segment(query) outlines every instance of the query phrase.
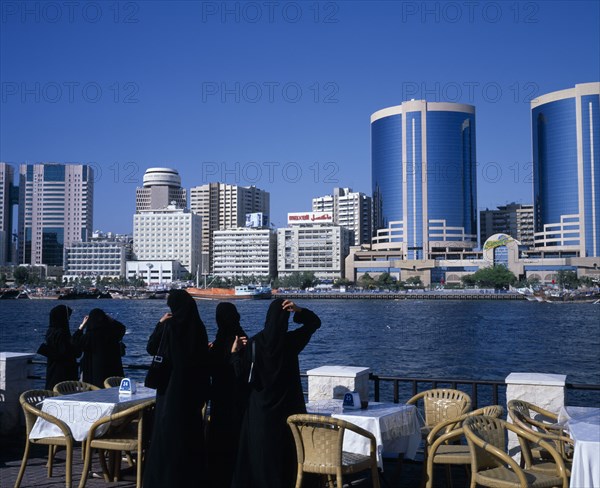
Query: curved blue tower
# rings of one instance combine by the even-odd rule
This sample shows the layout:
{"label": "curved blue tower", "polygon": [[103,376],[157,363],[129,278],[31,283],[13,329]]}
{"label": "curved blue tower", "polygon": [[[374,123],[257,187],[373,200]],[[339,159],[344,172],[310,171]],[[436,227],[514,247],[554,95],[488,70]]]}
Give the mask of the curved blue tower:
{"label": "curved blue tower", "polygon": [[534,176],[534,204],[535,222],[534,245],[537,249],[546,253],[560,253],[565,256],[594,257],[600,256],[600,211],[598,203],[600,199],[600,83],[577,84],[574,88],[553,92],[539,97],[531,103]]}
{"label": "curved blue tower", "polygon": [[376,229],[389,229],[386,239],[402,250],[404,259],[427,259],[456,250],[475,248],[477,241],[475,106],[453,103],[429,103],[423,100],[405,102],[400,105],[380,110],[371,115],[373,208]]}

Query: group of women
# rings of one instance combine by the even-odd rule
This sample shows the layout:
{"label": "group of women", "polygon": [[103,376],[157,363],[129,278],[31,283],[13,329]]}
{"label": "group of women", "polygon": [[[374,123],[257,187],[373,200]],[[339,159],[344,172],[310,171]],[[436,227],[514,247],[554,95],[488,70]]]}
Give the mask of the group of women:
{"label": "group of women", "polygon": [[[167,387],[158,389],[154,426],[144,476],[144,488],[160,488],[186,486],[221,488],[282,488],[294,486],[297,465],[294,442],[286,420],[290,414],[306,412],[299,370],[298,356],[320,325],[320,320],[314,313],[288,300],[276,299],[269,305],[263,330],[249,339],[240,324],[240,316],[234,304],[223,302],[216,309],[217,334],[213,343],[208,343],[206,331],[193,298],[185,290],[172,290],[166,302],[172,311],[161,318],[149,340],[147,349],[150,354],[156,354],[160,348],[172,366]],[[210,400],[210,420],[205,437],[202,408]],[[303,325],[288,332],[288,323],[291,312],[294,321]]]}
{"label": "group of women", "polygon": [[[85,316],[79,328],[71,335],[69,327],[69,319],[72,313],[72,309],[65,305],[58,305],[51,310],[48,329],[45,337],[45,341],[37,352],[47,357],[47,365],[45,389],[51,389],[59,382],[78,379],[102,388],[104,379],[110,376],[124,376],[121,358],[123,351],[122,339],[126,330],[123,324],[108,315],[102,310],[98,308],[92,309],[89,314]],[[79,372],[77,360],[81,356]]]}
{"label": "group of women", "polygon": [[[233,303],[219,302],[216,311],[217,333],[214,341],[209,344],[206,330],[195,301],[185,290],[171,290],[166,301],[170,311],[162,316],[148,340],[147,352],[152,355],[161,354],[169,364],[170,370],[167,382],[157,388],[156,405],[149,449],[145,461],[143,488],[163,488],[187,486],[218,488],[284,488],[294,486],[297,466],[294,441],[286,421],[289,415],[306,412],[300,377],[298,356],[321,324],[317,315],[289,300],[275,299],[269,305],[263,329],[249,339],[240,324],[240,316]],[[82,367],[89,369],[82,379],[98,385],[100,371],[106,364],[96,364],[94,352],[106,351],[114,339],[121,338],[125,331],[124,325],[105,315],[110,324],[97,325],[97,314],[93,310],[69,342],[69,349],[61,352],[64,359],[59,363],[48,356],[48,383],[56,382],[58,376],[77,371],[76,359],[83,350]],[[50,346],[54,336],[69,334],[68,319],[71,312],[65,305],[52,309],[46,343]],[[287,330],[291,313],[295,322],[302,325],[294,330]],[[203,412],[210,403],[210,422],[205,426]],[[120,371],[105,375],[123,376],[122,365]]]}

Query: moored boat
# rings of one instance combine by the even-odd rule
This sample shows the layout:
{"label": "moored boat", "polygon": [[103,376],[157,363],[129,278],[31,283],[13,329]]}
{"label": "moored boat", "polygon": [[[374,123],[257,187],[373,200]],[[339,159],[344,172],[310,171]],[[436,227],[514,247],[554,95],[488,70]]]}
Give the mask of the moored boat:
{"label": "moored boat", "polygon": [[251,285],[239,285],[232,289],[228,288],[202,288],[188,287],[186,290],[193,298],[198,299],[228,300],[243,299],[268,299],[272,297],[270,286]]}

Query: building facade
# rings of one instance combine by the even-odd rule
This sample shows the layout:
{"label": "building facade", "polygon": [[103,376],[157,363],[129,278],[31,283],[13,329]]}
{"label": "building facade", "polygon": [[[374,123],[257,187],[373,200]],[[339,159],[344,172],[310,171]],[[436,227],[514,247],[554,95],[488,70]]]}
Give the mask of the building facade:
{"label": "building facade", "polygon": [[8,264],[14,260],[13,252],[12,239],[13,226],[12,215],[13,200],[12,197],[14,191],[13,187],[14,177],[14,167],[6,163],[0,162],[0,266]]}
{"label": "building facade", "polygon": [[192,212],[202,217],[202,255],[203,263],[202,274],[213,273],[213,249],[214,245],[213,236],[214,231],[243,227],[246,222],[246,214],[259,212],[269,216],[270,200],[269,193],[254,186],[246,187],[216,182],[190,188],[190,208]]}
{"label": "building facade", "polygon": [[163,260],[147,260],[141,261],[128,261],[126,264],[127,279],[132,280],[137,279],[141,279],[149,286],[165,285],[177,281],[184,272],[181,268],[179,261]]}
{"label": "building facade", "polygon": [[19,187],[18,264],[63,266],[64,249],[76,242],[86,242],[92,233],[93,223],[93,197],[94,179],[92,167],[84,164],[37,163],[39,164],[20,164]]}
{"label": "building facade", "polygon": [[372,201],[371,197],[359,192],[353,192],[351,188],[334,188],[333,194],[312,199],[312,212],[329,212],[333,214],[333,223],[349,229],[352,232],[351,241],[352,246],[370,242],[372,235]]}
{"label": "building facade", "polygon": [[136,189],[136,213],[144,210],[159,209],[164,208],[173,203],[178,208],[187,208],[187,191],[181,187],[181,179],[177,170],[170,168],[156,167],[147,169],[143,177],[143,187]]}
{"label": "building facade", "polygon": [[519,241],[522,246],[530,247],[533,246],[534,223],[533,210],[533,205],[529,204],[522,204],[513,202],[503,206],[499,206],[494,210],[487,209],[480,212],[480,243],[483,244],[489,237],[495,234],[502,233],[508,234],[515,237]]}
{"label": "building facade", "polygon": [[174,204],[160,210],[144,210],[134,215],[133,224],[133,250],[136,261],[178,261],[181,265],[181,272],[196,273],[201,263],[201,217],[185,209],[177,208]]}
{"label": "building facade", "polygon": [[475,108],[470,105],[451,103],[432,103],[421,100],[413,100],[375,112],[371,117],[373,207],[375,231],[394,227],[394,240],[404,259],[418,259],[441,258],[453,253],[477,246],[476,171],[476,149]]}
{"label": "building facade", "polygon": [[285,277],[293,273],[304,272],[313,272],[318,279],[328,281],[344,277],[345,269],[345,259],[349,252],[351,233],[348,229],[339,225],[334,225],[332,215],[328,213],[312,212],[288,213],[288,227],[277,229],[277,272],[279,277]]}
{"label": "building facade", "polygon": [[77,278],[91,277],[92,278],[98,277],[117,278],[124,277],[126,273],[126,262],[131,256],[131,247],[127,243],[115,241],[99,241],[94,241],[74,243],[70,246],[65,248],[64,263],[64,270],[63,279],[68,280],[73,280]]}
{"label": "building facade", "polygon": [[534,178],[535,248],[547,256],[561,256],[600,257],[600,149],[600,82],[578,84],[573,88],[554,92],[540,96],[531,102]]}
{"label": "building facade", "polygon": [[256,276],[264,279],[276,276],[276,248],[277,242],[276,233],[274,229],[246,228],[225,229],[213,233],[213,274],[220,277],[233,278]]}

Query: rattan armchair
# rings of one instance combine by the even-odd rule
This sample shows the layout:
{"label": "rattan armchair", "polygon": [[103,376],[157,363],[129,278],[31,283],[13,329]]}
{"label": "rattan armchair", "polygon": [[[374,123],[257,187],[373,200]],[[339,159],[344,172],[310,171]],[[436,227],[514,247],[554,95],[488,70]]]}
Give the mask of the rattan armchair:
{"label": "rattan armchair", "polygon": [[442,465],[446,465],[446,471],[447,483],[452,486],[450,471],[450,465],[463,465],[467,468],[471,463],[471,454],[464,438],[464,432],[462,426],[462,422],[469,417],[479,415],[484,415],[499,419],[504,413],[504,408],[499,405],[493,405],[480,408],[462,415],[457,418],[444,421],[437,424],[427,436],[424,457],[423,465],[426,477],[425,482],[427,488],[431,488],[433,484],[434,465],[438,464]]}
{"label": "rattan armchair", "polygon": [[[24,413],[26,425],[26,437],[24,454],[21,465],[15,485],[15,488],[19,488],[23,478],[29,455],[30,445],[35,444],[49,445],[47,469],[47,476],[52,477],[53,461],[56,446],[64,446],[66,449],[66,463],[65,484],[67,488],[71,488],[73,457],[73,449],[74,441],[70,428],[61,420],[43,411],[38,407],[44,399],[51,397],[58,396],[58,394],[49,390],[30,390],[22,393],[19,398],[20,403]],[[61,436],[46,437],[38,439],[30,439],[29,436],[38,417],[41,418],[59,427],[62,433]]]}
{"label": "rattan armchair", "polygon": [[[144,415],[145,411],[154,407],[155,399],[151,399],[138,404],[114,414],[100,418],[91,426],[85,446],[85,460],[79,487],[83,488],[86,484],[92,458],[92,449],[97,449],[104,478],[107,482],[120,480],[120,464],[122,451],[129,452],[137,451],[136,462],[136,488],[142,488],[142,473],[144,446]],[[106,424],[110,424],[109,431],[98,437],[97,430]],[[111,451],[110,460],[111,470],[107,465],[104,451]]]}
{"label": "rattan armchair", "polygon": [[[376,440],[373,434],[351,423],[338,419],[326,416],[307,414],[298,414],[288,417],[287,422],[291,429],[296,446],[298,465],[296,488],[301,488],[303,480],[303,473],[314,473],[327,476],[331,482],[335,476],[338,488],[343,486],[342,480],[344,475],[350,475],[370,470],[373,488],[379,488],[379,475],[376,456],[377,450]],[[356,454],[343,451],[343,441],[346,430],[356,433],[369,439],[370,443],[370,451],[369,455]]]}
{"label": "rattan armchair", "polygon": [[107,388],[115,387],[119,387],[121,383],[121,380],[125,378],[124,377],[118,376],[113,376],[106,378],[103,383],[104,387]]}
{"label": "rattan armchair", "polygon": [[[478,486],[494,488],[528,488],[543,487],[548,488],[555,487],[568,488],[568,477],[562,457],[550,443],[519,427],[506,421],[485,416],[472,416],[464,420],[463,427],[471,455],[471,488]],[[555,468],[553,472],[543,472],[531,469],[521,468],[515,460],[507,454],[507,434],[508,430],[530,442],[537,443],[548,451],[555,463]]]}
{"label": "rattan armchair", "polygon": [[413,404],[418,406],[422,401],[424,413],[424,425],[421,429],[422,437],[426,438],[434,426],[441,422],[459,417],[470,410],[471,406],[471,398],[467,393],[454,389],[430,389],[417,394],[408,400],[406,404]]}
{"label": "rattan armchair", "polygon": [[82,392],[94,390],[98,390],[101,389],[92,384],[81,381],[64,381],[58,383],[54,386],[53,391],[61,395],[63,395]]}
{"label": "rattan armchair", "polygon": [[[567,431],[559,424],[557,415],[531,403],[521,400],[509,400],[508,405],[509,415],[514,424],[553,444],[556,450],[561,454],[569,475],[571,467],[574,448],[574,441],[570,437]],[[543,448],[519,438],[521,450],[521,466],[531,466],[531,468],[546,471],[554,469],[551,456]]]}

